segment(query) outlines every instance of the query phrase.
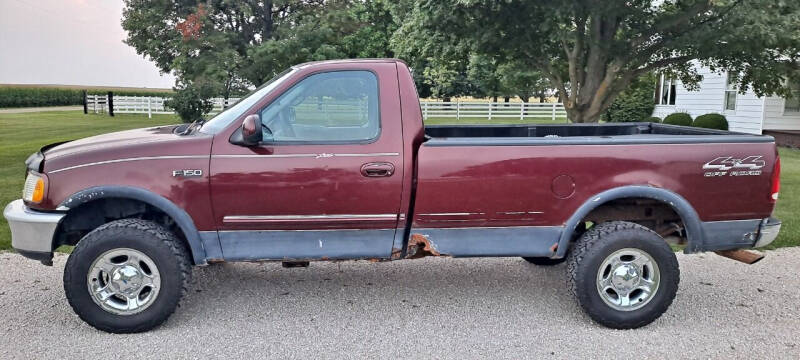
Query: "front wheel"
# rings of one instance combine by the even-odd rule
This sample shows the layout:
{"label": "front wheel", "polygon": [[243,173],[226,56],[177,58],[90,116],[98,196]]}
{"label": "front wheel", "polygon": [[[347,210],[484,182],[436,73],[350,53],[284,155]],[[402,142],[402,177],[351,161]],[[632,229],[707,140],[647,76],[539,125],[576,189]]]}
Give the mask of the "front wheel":
{"label": "front wheel", "polygon": [[188,287],[191,276],[191,265],[187,251],[181,242],[170,232],[156,223],[137,219],[124,219],[108,223],[97,228],[81,239],[67,261],[64,276],[64,288],[69,303],[80,318],[95,328],[112,333],[130,333],[146,331],[163,323],[174,311]]}
{"label": "front wheel", "polygon": [[568,276],[567,281],[568,287],[577,298],[580,305],[589,316],[599,323],[608,327],[622,329],[636,328],[647,325],[662,315],[672,303],[677,291],[679,280],[679,270],[676,256],[666,242],[656,233],[640,225],[628,222],[617,221],[601,224],[589,230],[575,243],[567,261]]}

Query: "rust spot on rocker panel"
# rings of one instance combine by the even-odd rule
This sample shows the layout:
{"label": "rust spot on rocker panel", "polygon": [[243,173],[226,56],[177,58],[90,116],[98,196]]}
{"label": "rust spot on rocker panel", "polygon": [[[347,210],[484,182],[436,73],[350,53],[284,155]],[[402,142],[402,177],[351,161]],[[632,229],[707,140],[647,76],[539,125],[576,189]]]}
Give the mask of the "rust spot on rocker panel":
{"label": "rust spot on rocker panel", "polygon": [[419,234],[412,234],[408,244],[407,253],[404,259],[416,259],[428,256],[443,256],[436,248],[434,243],[425,235]]}
{"label": "rust spot on rocker panel", "polygon": [[558,242],[557,242],[553,244],[550,248],[551,253],[555,253],[557,251],[558,247]]}

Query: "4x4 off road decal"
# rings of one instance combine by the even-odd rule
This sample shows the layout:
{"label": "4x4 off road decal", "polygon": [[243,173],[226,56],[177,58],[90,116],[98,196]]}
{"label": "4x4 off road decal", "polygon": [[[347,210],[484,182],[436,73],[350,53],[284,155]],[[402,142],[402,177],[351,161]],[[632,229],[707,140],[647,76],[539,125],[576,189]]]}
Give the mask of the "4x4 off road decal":
{"label": "4x4 off road decal", "polygon": [[766,161],[762,160],[762,156],[749,156],[742,159],[739,159],[728,156],[729,157],[719,157],[702,165],[704,170],[716,170],[714,171],[706,171],[704,174],[705,177],[732,176],[757,176],[762,174],[762,168],[766,165]]}

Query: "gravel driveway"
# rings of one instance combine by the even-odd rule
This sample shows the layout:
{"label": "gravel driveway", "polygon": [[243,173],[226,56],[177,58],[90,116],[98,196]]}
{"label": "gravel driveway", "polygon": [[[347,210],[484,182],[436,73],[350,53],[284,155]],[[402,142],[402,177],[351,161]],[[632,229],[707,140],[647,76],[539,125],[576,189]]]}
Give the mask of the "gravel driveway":
{"label": "gravel driveway", "polygon": [[310,268],[283,269],[279,264],[224,264],[194,269],[195,284],[177,311],[164,326],[145,334],[113,335],[98,331],[78,320],[65,300],[61,280],[66,255],[58,255],[52,268],[7,252],[0,253],[0,358],[180,358],[213,357],[249,358],[264,357],[291,358],[571,358],[800,358],[800,248],[770,251],[764,261],[749,266],[711,254],[686,256],[679,253],[682,277],[677,299],[665,316],[643,329],[626,331],[610,330],[595,324],[584,316],[564,287],[564,264],[547,268],[528,264],[520,259],[427,259],[373,264],[368,262],[312,263]]}

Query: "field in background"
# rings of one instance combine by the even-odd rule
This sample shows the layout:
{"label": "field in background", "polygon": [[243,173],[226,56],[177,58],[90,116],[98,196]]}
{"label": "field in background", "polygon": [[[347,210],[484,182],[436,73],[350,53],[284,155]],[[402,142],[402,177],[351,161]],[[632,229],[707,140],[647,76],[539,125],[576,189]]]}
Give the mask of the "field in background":
{"label": "field in background", "polygon": [[37,85],[15,84],[0,84],[0,108],[40,107],[43,106],[58,106],[83,105],[83,91],[85,90],[90,94],[106,94],[112,90],[116,96],[164,96],[172,93],[172,89],[157,89],[126,87],[103,87],[68,85]]}
{"label": "field in background", "polygon": [[[0,208],[11,201],[20,198],[24,179],[25,170],[24,161],[26,157],[46,144],[80,138],[108,132],[137,128],[179,123],[179,119],[173,115],[153,115],[153,119],[148,119],[146,115],[134,114],[119,114],[114,117],[102,115],[85,115],[81,112],[72,111],[12,114],[0,114],[0,178]],[[769,248],[800,245],[800,220],[796,220],[800,209],[800,150],[781,148],[780,153],[782,159],[781,192],[775,215],[784,221],[780,236]],[[0,217],[0,250],[10,248],[10,233],[5,219]],[[522,123],[517,119],[492,120],[476,118],[467,119],[459,119],[457,124],[480,123]],[[425,124],[454,124],[456,120],[452,118],[436,119],[428,119]],[[567,119],[560,119],[555,123],[564,122]],[[549,120],[540,123],[554,123]],[[529,119],[523,123],[532,123]]]}

